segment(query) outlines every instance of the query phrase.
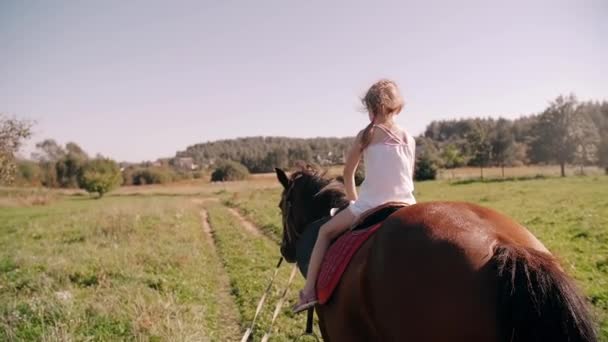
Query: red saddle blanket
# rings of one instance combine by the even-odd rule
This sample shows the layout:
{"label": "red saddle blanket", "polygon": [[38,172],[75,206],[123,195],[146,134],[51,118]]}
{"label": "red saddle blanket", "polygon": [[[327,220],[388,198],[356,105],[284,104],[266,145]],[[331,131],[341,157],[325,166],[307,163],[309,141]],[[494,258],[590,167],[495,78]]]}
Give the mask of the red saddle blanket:
{"label": "red saddle blanket", "polygon": [[343,273],[346,269],[355,253],[366,240],[384,223],[380,222],[368,228],[359,230],[352,230],[345,233],[338,238],[329,248],[324,257],[318,277],[316,286],[317,298],[320,304],[324,304],[330,299],[333,292],[339,283]]}

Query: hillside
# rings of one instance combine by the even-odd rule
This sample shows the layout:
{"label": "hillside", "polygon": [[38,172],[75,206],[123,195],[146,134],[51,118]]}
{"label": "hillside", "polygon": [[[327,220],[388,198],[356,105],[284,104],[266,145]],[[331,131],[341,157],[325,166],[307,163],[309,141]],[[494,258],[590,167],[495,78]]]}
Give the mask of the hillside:
{"label": "hillside", "polygon": [[322,165],[331,165],[343,162],[343,155],[352,142],[354,138],[299,138],[277,137],[249,137],[243,138],[216,141],[197,144],[188,147],[183,151],[177,152],[176,158],[191,157],[195,163],[204,167],[213,164],[217,161],[223,159],[238,161],[247,167],[250,171],[255,173],[272,171],[276,167],[285,167],[298,160],[312,161]]}

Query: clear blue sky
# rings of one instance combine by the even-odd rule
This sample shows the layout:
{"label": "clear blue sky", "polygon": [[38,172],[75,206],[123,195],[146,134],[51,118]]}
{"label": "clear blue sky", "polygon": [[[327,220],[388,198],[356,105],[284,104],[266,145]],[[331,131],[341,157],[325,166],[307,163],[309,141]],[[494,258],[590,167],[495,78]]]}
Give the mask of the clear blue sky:
{"label": "clear blue sky", "polygon": [[36,120],[36,134],[25,153],[30,152],[32,143],[48,137],[62,142],[75,141],[91,154],[101,153],[119,160],[138,161],[171,155],[193,143],[240,136],[273,135],[305,137],[322,136],[352,136],[367,123],[357,100],[372,82],[384,76],[398,81],[408,104],[398,121],[415,135],[422,132],[427,123],[435,119],[483,115],[512,117],[538,112],[560,93],[574,92],[582,99],[608,99],[608,0],[585,1],[315,1],[234,1],[230,0],[164,1],[36,1],[4,0],[0,2],[0,112]]}

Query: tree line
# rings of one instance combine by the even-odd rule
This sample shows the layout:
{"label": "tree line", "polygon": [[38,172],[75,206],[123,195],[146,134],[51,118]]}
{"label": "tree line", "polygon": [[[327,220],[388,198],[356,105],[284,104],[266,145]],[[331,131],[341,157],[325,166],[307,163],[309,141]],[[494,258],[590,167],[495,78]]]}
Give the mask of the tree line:
{"label": "tree line", "polygon": [[164,159],[154,165],[150,162],[146,162],[134,164],[128,163],[117,163],[101,156],[91,158],[77,143],[69,142],[63,146],[52,139],[47,139],[36,144],[36,149],[29,160],[20,160],[16,162],[16,175],[15,180],[17,184],[25,185],[42,186],[53,188],[83,188],[83,176],[86,171],[86,167],[93,162],[98,163],[97,160],[105,160],[109,163],[113,163],[118,171],[115,181],[116,185],[139,185],[168,183],[187,178],[195,178],[195,174],[171,168],[170,160]]}
{"label": "tree line", "polygon": [[59,145],[53,140],[46,140],[36,145],[38,150],[32,157],[36,160],[17,160],[15,154],[25,139],[31,135],[32,123],[0,115],[0,184],[27,183],[34,185],[43,185],[48,187],[81,188],[90,193],[95,193],[100,197],[121,183],[122,177],[119,167],[113,160],[99,156],[91,159],[76,143],[67,143],[65,148]]}
{"label": "tree line", "polygon": [[582,168],[588,165],[598,165],[608,171],[608,102],[579,102],[573,94],[566,96],[561,96],[550,102],[547,108],[541,113],[512,120],[487,118],[435,121],[429,124],[422,136],[417,138],[419,149],[418,159],[424,159],[437,167],[449,169],[464,166],[479,166],[483,176],[483,167],[492,166],[515,166],[533,164],[560,164],[561,176],[565,176],[565,164],[576,164]]}
{"label": "tree line", "polygon": [[[608,169],[608,102],[581,102],[572,94],[565,96],[560,96],[553,100],[543,112],[514,119],[474,118],[434,121],[429,124],[423,134],[416,138],[418,163],[422,169],[420,178],[433,178],[437,168],[450,169],[465,166],[479,167],[483,178],[483,168],[493,166],[503,167],[536,164],[559,164],[565,176],[565,164],[574,164],[582,166],[595,165]],[[209,166],[221,160],[230,160],[243,164],[251,173],[270,172],[276,167],[289,167],[301,160],[324,166],[343,163],[344,153],[353,142],[353,138],[322,138],[298,139],[279,137],[253,137],[219,141],[197,144],[177,153],[175,157],[192,157],[198,165]]]}
{"label": "tree line", "polygon": [[[345,151],[353,144],[354,137],[333,138],[249,137],[196,144],[176,153],[175,157],[134,164],[122,163],[118,164],[101,156],[91,157],[76,143],[70,142],[62,146],[50,138],[36,144],[36,151],[29,160],[17,160],[15,154],[24,140],[29,138],[32,123],[0,115],[0,183],[11,183],[14,179],[17,183],[52,187],[73,188],[85,186],[84,177],[87,165],[96,165],[99,170],[120,168],[120,177],[110,177],[112,182],[125,185],[137,185],[172,182],[177,180],[215,175],[211,180],[224,180],[237,177],[245,177],[247,173],[272,172],[275,167],[288,168],[303,162],[323,166],[343,164]],[[564,177],[566,164],[575,164],[580,166],[597,165],[608,171],[608,102],[580,102],[574,95],[558,96],[542,113],[512,119],[476,118],[434,121],[429,124],[423,134],[417,137],[416,179],[434,179],[438,168],[451,169],[463,166],[478,166],[483,178],[483,168],[491,166],[515,166],[533,164],[559,164]],[[184,158],[191,158],[197,169],[184,168],[180,161]],[[107,168],[104,163],[116,165]]]}

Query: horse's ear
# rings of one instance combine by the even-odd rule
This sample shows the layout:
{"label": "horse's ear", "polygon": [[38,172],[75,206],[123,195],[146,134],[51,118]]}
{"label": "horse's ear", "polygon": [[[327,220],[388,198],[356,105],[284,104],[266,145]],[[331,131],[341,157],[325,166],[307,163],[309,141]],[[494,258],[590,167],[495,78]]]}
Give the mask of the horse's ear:
{"label": "horse's ear", "polygon": [[279,181],[283,186],[283,187],[287,189],[288,187],[289,182],[288,178],[286,174],[283,170],[279,168],[275,168],[275,170],[277,177]]}

